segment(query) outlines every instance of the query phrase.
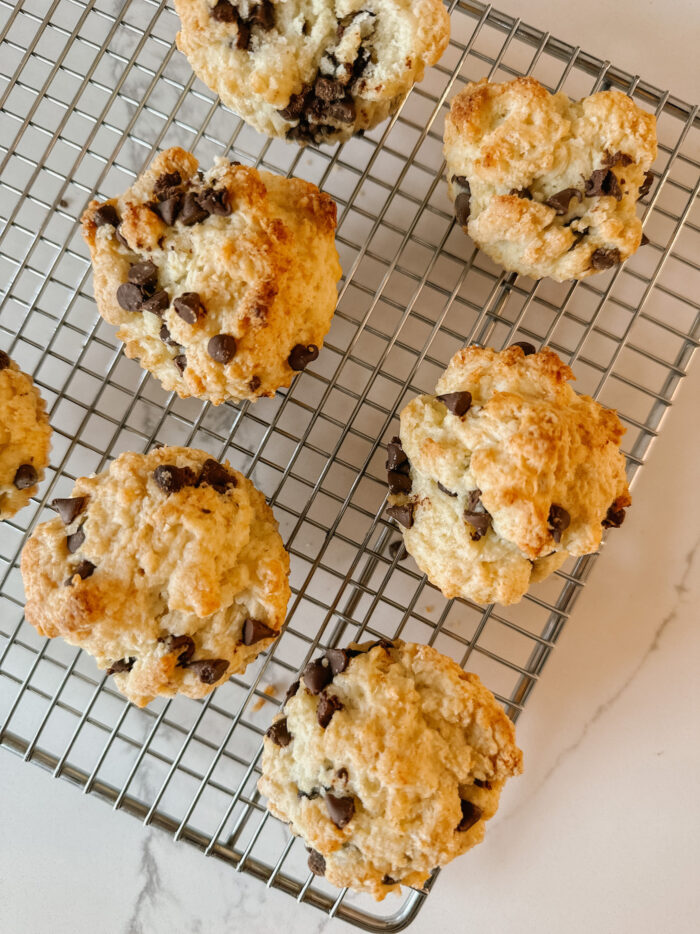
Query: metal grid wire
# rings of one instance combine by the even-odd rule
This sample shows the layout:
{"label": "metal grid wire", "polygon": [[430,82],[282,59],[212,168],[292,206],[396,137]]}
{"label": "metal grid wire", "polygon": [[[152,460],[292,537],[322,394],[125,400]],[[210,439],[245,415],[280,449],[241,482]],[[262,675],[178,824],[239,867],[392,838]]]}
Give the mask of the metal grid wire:
{"label": "metal grid wire", "polygon": [[[451,2],[452,39],[448,50],[391,122],[340,147],[304,150],[258,136],[218,103],[173,47],[178,20],[165,3],[154,0],[0,0],[1,285],[0,344],[33,376],[47,401],[54,430],[52,463],[36,499],[0,531],[0,740],[5,747],[152,823],[307,902],[369,930],[399,930],[413,919],[426,893],[410,891],[399,907],[336,890],[308,873],[303,845],[267,814],[255,790],[262,734],[294,674],[320,647],[381,635],[430,643],[481,676],[516,719],[538,678],[595,558],[572,560],[515,607],[488,607],[445,599],[392,544],[400,537],[383,515],[385,493],[384,450],[405,401],[431,389],[452,354],[467,341],[502,346],[518,338],[552,346],[574,367],[579,389],[618,409],[627,429],[625,448],[631,477],[643,461],[698,341],[700,137],[698,110],[603,62],[477,2]],[[140,711],[126,703],[90,658],[59,640],[46,641],[24,622],[19,552],[34,523],[48,517],[47,501],[69,494],[74,477],[101,469],[122,450],[146,450],[157,442],[200,446],[248,474],[270,499],[291,557],[293,594],[286,629],[272,650],[201,703],[178,697]],[[192,150],[206,166],[217,154],[314,181],[336,199],[339,209],[338,245],[345,274],[333,326],[319,360],[272,400],[216,407],[166,394],[136,363],[125,358],[111,328],[100,321],[91,295],[88,255],[76,223],[88,200],[121,192],[159,149],[176,144]],[[526,280],[502,274],[454,225],[442,175],[441,136],[446,103],[466,82],[487,75],[495,81],[529,73],[576,98],[611,85],[627,92],[657,115],[660,144],[652,192],[642,201],[649,244],[624,265],[579,284]]]}

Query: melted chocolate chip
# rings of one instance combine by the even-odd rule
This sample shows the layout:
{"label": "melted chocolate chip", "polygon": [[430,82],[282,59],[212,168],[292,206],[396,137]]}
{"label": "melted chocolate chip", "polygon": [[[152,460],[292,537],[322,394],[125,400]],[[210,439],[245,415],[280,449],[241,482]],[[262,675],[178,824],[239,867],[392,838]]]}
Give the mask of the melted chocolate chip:
{"label": "melted chocolate chip", "polygon": [[9,368],[10,364],[10,358],[5,351],[0,350],[0,371]]}
{"label": "melted chocolate chip", "polygon": [[611,155],[609,151],[604,152],[603,161],[604,165],[612,167],[618,164],[626,166],[632,163],[633,159],[628,155],[618,150],[618,151]]}
{"label": "melted chocolate chip", "polygon": [[347,768],[343,767],[336,771],[335,775],[338,780],[343,782],[347,782],[349,775]]}
{"label": "melted chocolate chip", "polygon": [[120,285],[117,290],[116,296],[118,304],[122,309],[133,312],[140,310],[144,301],[145,297],[141,287],[132,282],[128,282]]}
{"label": "melted chocolate chip", "polygon": [[93,220],[96,226],[99,227],[107,225],[111,225],[115,227],[119,224],[119,217],[113,204],[105,203],[96,209],[93,214]]}
{"label": "melted chocolate chip", "polygon": [[298,344],[292,348],[288,358],[288,363],[292,370],[297,371],[301,371],[305,369],[308,364],[317,359],[319,354],[319,350],[317,346],[313,344],[308,345]]}
{"label": "melted chocolate chip", "polygon": [[406,504],[390,506],[386,509],[386,513],[404,527],[409,529],[413,526],[415,504],[411,503]]}
{"label": "melted chocolate chip", "polygon": [[66,540],[67,548],[70,553],[74,553],[80,549],[85,540],[85,534],[81,525],[77,531],[67,536]]}
{"label": "melted chocolate chip", "polygon": [[490,782],[485,780],[481,780],[477,778],[474,779],[474,784],[478,787],[490,790],[492,786]]}
{"label": "melted chocolate chip", "polygon": [[466,228],[467,227],[470,214],[470,191],[465,192],[460,192],[456,197],[454,203],[455,214],[457,221],[462,228]]}
{"label": "melted chocolate chip", "polygon": [[141,312],[150,312],[159,317],[166,311],[170,304],[170,298],[166,290],[161,290],[156,292],[153,296],[147,299],[141,306]]}
{"label": "melted chocolate chip", "polygon": [[606,270],[620,263],[622,258],[617,248],[608,249],[598,248],[592,253],[590,261],[593,268],[597,270]]}
{"label": "melted chocolate chip", "polygon": [[472,402],[472,396],[470,392],[466,391],[459,391],[436,396],[436,399],[445,405],[449,412],[456,416],[461,417],[469,410]]}
{"label": "melted chocolate chip", "polygon": [[155,468],[153,475],[154,480],[160,489],[167,495],[178,492],[185,487],[195,485],[196,481],[195,475],[192,469],[188,467],[179,467],[175,465],[163,464]]}
{"label": "melted chocolate chip", "polygon": [[326,865],[324,857],[317,851],[311,848],[308,860],[308,869],[315,875],[320,876],[324,876],[326,871]]}
{"label": "melted chocolate chip", "polygon": [[155,287],[157,281],[158,269],[150,260],[131,265],[128,275],[129,282],[146,289]]}
{"label": "melted chocolate chip", "polygon": [[106,671],[109,676],[117,673],[130,672],[136,660],[135,656],[128,658],[124,658],[114,662]]}
{"label": "melted chocolate chip", "polygon": [[547,199],[545,203],[549,206],[555,209],[556,215],[564,215],[568,213],[570,201],[576,196],[580,202],[583,197],[582,192],[575,188],[568,188],[558,192]]}
{"label": "melted chocolate chip", "polygon": [[387,460],[385,466],[388,471],[397,471],[403,473],[407,473],[410,468],[408,458],[402,447],[400,437],[394,436],[387,446]]}
{"label": "melted chocolate chip", "polygon": [[525,199],[532,200],[532,191],[528,188],[524,188],[520,189],[511,189],[509,193],[511,195],[515,195],[521,199]]}
{"label": "melted chocolate chip", "polygon": [[332,101],[342,99],[345,95],[345,89],[340,81],[323,76],[319,76],[316,80],[314,86],[314,94],[323,101]]}
{"label": "melted chocolate chip", "polygon": [[229,194],[227,189],[215,189],[208,186],[198,197],[198,202],[204,210],[213,215],[222,216],[229,216],[232,212],[232,208],[230,203]]}
{"label": "melted chocolate chip", "polygon": [[463,515],[465,520],[471,528],[470,536],[473,541],[478,541],[486,534],[492,523],[492,518],[490,514],[486,512],[481,512],[465,510]]}
{"label": "melted chocolate chip", "polygon": [[264,639],[277,637],[278,632],[268,626],[260,620],[253,618],[247,618],[244,622],[242,632],[242,640],[244,645],[249,646]]}
{"label": "melted chocolate chip", "polygon": [[471,802],[466,800],[461,801],[462,818],[455,831],[463,832],[468,830],[481,819],[483,811]]}
{"label": "melted chocolate chip", "polygon": [[343,796],[336,796],[331,793],[327,793],[325,797],[326,807],[331,820],[340,830],[350,822],[355,812],[355,802],[353,797]]}
{"label": "melted chocolate chip", "polygon": [[606,516],[602,521],[602,526],[605,528],[618,528],[623,524],[626,514],[625,508],[617,506],[617,503],[613,503],[607,511]]}
{"label": "melted chocolate chip", "polygon": [[115,228],[115,234],[117,239],[122,245],[128,249],[130,249],[129,244],[123,234],[121,230],[121,224]]}
{"label": "melted chocolate chip", "polygon": [[285,717],[274,722],[268,729],[265,734],[275,745],[283,748],[289,745],[293,738],[288,729],[287,718]]}
{"label": "melted chocolate chip", "polygon": [[350,661],[351,656],[345,649],[331,648],[326,651],[325,656],[330,666],[333,677],[345,671]]}
{"label": "melted chocolate chip", "polygon": [[590,177],[585,183],[585,197],[611,196],[620,201],[622,198],[622,193],[616,176],[609,168],[603,168],[593,171]]}
{"label": "melted chocolate chip", "polygon": [[455,492],[451,491],[443,485],[437,480],[437,485],[440,490],[444,493],[450,497],[454,498],[459,495]]}
{"label": "melted chocolate chip", "polygon": [[239,16],[238,23],[238,31],[236,43],[236,48],[240,50],[248,50],[250,42],[251,34],[250,28]]}
{"label": "melted chocolate chip", "polygon": [[171,335],[169,329],[166,324],[163,324],[159,331],[159,336],[160,340],[170,346],[175,347],[179,347],[178,343]]}
{"label": "melted chocolate chip", "polygon": [[297,681],[292,682],[288,688],[285,695],[285,703],[291,699],[297,692],[300,686],[300,680],[295,680]]}
{"label": "melted chocolate chip", "polygon": [[184,635],[178,636],[170,635],[157,641],[164,643],[166,650],[169,654],[177,654],[177,665],[181,667],[186,667],[194,654],[195,650],[195,645],[194,641],[190,636]]}
{"label": "melted chocolate chip", "polygon": [[197,320],[205,315],[206,311],[197,292],[185,292],[174,299],[173,306],[175,311],[182,320],[189,324],[195,324]]}
{"label": "melted chocolate chip", "polygon": [[68,498],[58,498],[51,501],[50,505],[59,515],[65,525],[68,526],[83,510],[87,502],[87,496],[80,496]]}
{"label": "melted chocolate chip", "polygon": [[203,684],[213,684],[221,678],[229,668],[229,661],[225,659],[203,659],[189,662],[186,667],[196,673]]}
{"label": "melted chocolate chip", "polygon": [[654,173],[651,171],[647,171],[644,176],[643,182],[639,189],[638,199],[645,197],[650,191],[654,181]]}
{"label": "melted chocolate chip", "polygon": [[515,347],[519,347],[523,352],[525,356],[534,355],[537,351],[533,344],[525,341],[518,341],[509,346]]}
{"label": "melted chocolate chip", "polygon": [[183,374],[187,366],[187,358],[185,354],[179,354],[173,358],[173,362],[181,374]]}
{"label": "melted chocolate chip", "polygon": [[335,712],[343,709],[345,705],[334,695],[330,694],[324,690],[320,695],[317,710],[317,719],[320,726],[324,729],[328,726]]}
{"label": "melted chocolate chip", "polygon": [[226,467],[212,458],[208,458],[204,463],[197,482],[197,487],[206,484],[212,486],[218,493],[222,494],[226,492],[230,486],[236,487],[237,483],[236,477],[228,471]]}
{"label": "melted chocolate chip", "polygon": [[385,874],[381,880],[383,885],[390,885],[392,886],[397,884],[397,881],[387,874]]}
{"label": "melted chocolate chip", "polygon": [[388,476],[389,492],[392,494],[406,493],[410,492],[412,485],[411,477],[403,473],[395,471],[389,471]]}
{"label": "melted chocolate chip", "polygon": [[211,338],[207,345],[207,351],[210,357],[215,361],[223,364],[227,364],[232,360],[236,353],[237,346],[235,337],[228,334],[218,334]]}
{"label": "melted chocolate chip", "polygon": [[249,15],[248,23],[252,26],[258,26],[267,32],[275,25],[275,13],[274,4],[269,0],[262,0],[262,2],[253,7]]}
{"label": "melted chocolate chip", "polygon": [[256,375],[254,375],[249,382],[248,386],[250,391],[255,393],[260,387],[261,383],[261,379]]}
{"label": "melted chocolate chip", "polygon": [[186,226],[192,226],[205,220],[209,215],[208,211],[203,208],[199,202],[197,196],[192,192],[186,192],[184,198],[178,219]]}
{"label": "melted chocolate chip", "polygon": [[164,173],[158,177],[153,187],[153,192],[160,201],[164,195],[172,189],[182,184],[182,178],[179,172],[176,171],[171,173]]}
{"label": "melted chocolate chip", "polygon": [[16,489],[21,490],[27,489],[37,483],[38,479],[38,475],[36,470],[32,464],[21,464],[18,468],[14,476],[13,483]]}
{"label": "melted chocolate chip", "polygon": [[84,559],[72,570],[70,576],[63,583],[67,586],[72,585],[73,581],[73,577],[77,574],[81,579],[85,580],[93,574],[96,567],[93,563],[88,560]]}
{"label": "melted chocolate chip", "polygon": [[286,120],[292,121],[298,119],[303,113],[307,100],[312,92],[309,88],[305,88],[299,94],[295,94],[290,97],[289,102],[285,108],[279,110],[280,115]]}
{"label": "melted chocolate chip", "polygon": [[306,688],[311,694],[316,695],[320,693],[333,679],[333,673],[329,660],[324,657],[309,662],[302,673],[302,679]]}
{"label": "melted chocolate chip", "polygon": [[[389,553],[392,559],[399,561],[405,560],[408,556],[408,554],[401,540],[397,540],[390,543],[389,548]],[[457,494],[449,494],[453,496]]]}
{"label": "melted chocolate chip", "polygon": [[548,524],[553,540],[557,543],[561,542],[562,532],[568,528],[571,520],[568,512],[562,507],[556,504],[552,504],[549,511],[548,518]]}
{"label": "melted chocolate chip", "polygon": [[159,216],[166,225],[171,226],[176,222],[182,203],[182,194],[176,193],[159,202],[150,205],[151,209]]}
{"label": "melted chocolate chip", "polygon": [[238,15],[237,11],[228,0],[219,0],[210,12],[210,16],[217,21],[227,23],[235,23],[238,19]]}
{"label": "melted chocolate chip", "polygon": [[640,242],[640,246],[642,246],[647,245],[650,241],[647,235],[643,232],[641,238]]}

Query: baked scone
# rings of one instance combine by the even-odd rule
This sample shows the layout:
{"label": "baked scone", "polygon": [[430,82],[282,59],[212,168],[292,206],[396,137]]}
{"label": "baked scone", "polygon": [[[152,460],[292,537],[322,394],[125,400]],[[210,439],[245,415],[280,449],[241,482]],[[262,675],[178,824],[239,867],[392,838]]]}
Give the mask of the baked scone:
{"label": "baked scone", "polygon": [[412,400],[400,413],[400,434],[388,446],[389,513],[400,525],[407,551],[445,596],[506,605],[518,602],[531,584],[554,572],[571,555],[581,556],[598,549],[604,528],[621,525],[630,499],[624,459],[619,446],[624,429],[616,413],[570,388],[571,370],[547,347],[538,352],[524,341],[501,351],[471,345],[456,353],[437,384],[436,395],[422,395]]}
{"label": "baked scone", "polygon": [[336,886],[367,892],[380,900],[403,884],[420,888],[431,872],[482,841],[486,821],[495,814],[505,779],[522,771],[522,754],[515,744],[514,727],[499,704],[475,674],[464,673],[456,663],[427,645],[384,641],[329,651],[309,664],[290,690],[284,707],[265,735],[259,791],[267,797],[270,813],[290,824],[291,832],[302,837],[310,850],[309,868]]}
{"label": "baked scone", "polygon": [[655,116],[640,109],[629,96],[615,90],[602,91],[574,103],[562,92],[553,95],[532,77],[520,77],[505,83],[491,83],[486,79],[467,85],[453,100],[445,122],[444,151],[449,192],[459,224],[486,254],[505,269],[535,278],[549,277],[558,281],[583,278],[627,260],[643,242],[642,224],[636,213],[636,201],[648,192],[654,179],[650,169],[657,153]]}
{"label": "baked scone", "polygon": [[177,37],[178,48],[185,54],[197,76],[252,127],[270,136],[306,143],[333,143],[349,139],[353,133],[373,127],[395,112],[415,82],[421,81],[426,67],[436,63],[448,45],[450,21],[441,0],[261,0],[174,0],[183,27]]}
{"label": "baked scone", "polygon": [[51,431],[44,401],[29,375],[21,371],[15,362],[4,351],[0,351],[0,521],[9,518],[29,503],[30,498],[36,493],[49,459]]}
{"label": "baked scone", "polygon": [[82,218],[83,234],[91,250],[97,306],[104,320],[119,326],[118,336],[126,343],[126,352],[160,380],[164,388],[184,397],[194,396],[220,402],[272,396],[278,388],[289,386],[296,373],[316,358],[329,327],[337,300],[336,284],[342,274],[334,241],[337,208],[331,198],[303,180],[285,178],[219,159],[207,174],[198,173],[196,157],[177,147],[160,154],[123,196],[103,203],[92,201]]}
{"label": "baked scone", "polygon": [[181,447],[161,447],[146,454],[122,453],[105,472],[76,481],[71,497],[52,501],[59,516],[38,526],[22,550],[21,569],[26,595],[25,617],[43,636],[60,637],[94,656],[99,667],[114,675],[116,687],[137,706],[144,706],[156,696],[184,695],[199,699],[244,667],[275,640],[283,623],[289,595],[289,560],[265,497],[243,475],[198,450]]}

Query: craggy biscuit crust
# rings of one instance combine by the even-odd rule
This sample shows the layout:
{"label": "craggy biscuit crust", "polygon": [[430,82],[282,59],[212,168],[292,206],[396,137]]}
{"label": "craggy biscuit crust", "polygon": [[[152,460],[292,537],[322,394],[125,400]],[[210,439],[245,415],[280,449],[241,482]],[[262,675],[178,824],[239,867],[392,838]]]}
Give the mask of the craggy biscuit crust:
{"label": "craggy biscuit crust", "polygon": [[[196,479],[210,457],[205,452],[181,447],[162,447],[147,454],[123,453],[101,474],[77,479],[71,498],[86,498],[79,511],[66,525],[60,516],[38,526],[22,551],[21,568],[26,594],[26,618],[43,636],[60,637],[93,655],[101,669],[118,668],[114,676],[117,688],[139,707],[158,696],[171,696],[179,692],[193,698],[203,697],[232,674],[241,670],[272,642],[283,623],[289,595],[289,560],[265,497],[244,476],[224,465],[234,483],[223,486],[205,482],[166,492],[155,479],[155,472],[162,464],[190,469]],[[195,667],[183,667],[167,641],[184,635],[194,642],[190,661],[223,660],[219,677],[205,684]],[[262,621],[272,634],[245,646],[241,637],[246,618]],[[84,561],[94,566],[83,580]]]}
{"label": "craggy biscuit crust", "polygon": [[[83,234],[90,248],[93,265],[95,298],[102,318],[119,327],[118,335],[125,343],[125,353],[155,375],[167,391],[221,402],[272,396],[278,388],[289,386],[295,374],[288,358],[296,345],[321,347],[335,308],[341,270],[334,241],[336,206],[330,197],[302,179],[288,179],[220,159],[200,180],[195,157],[176,147],[160,153],[125,194],[106,203],[116,211],[120,224],[98,224],[101,205],[93,200],[83,216]],[[180,214],[170,226],[152,209],[159,180],[175,173],[197,193],[209,188],[225,193],[232,212],[226,216],[211,215],[188,227]],[[120,306],[116,292],[127,280],[131,266],[149,260],[158,269],[158,288],[167,291],[170,303],[164,312],[130,311]],[[174,300],[185,293],[197,293],[207,313],[192,324],[175,311]],[[211,357],[208,341],[220,334],[230,335],[236,341],[235,355],[226,364]],[[163,325],[167,328],[167,342],[161,337]],[[184,368],[177,365],[181,356],[187,360]]]}
{"label": "craggy biscuit crust", "polygon": [[[558,281],[583,278],[631,257],[642,241],[642,225],[635,206],[657,152],[655,119],[623,93],[609,89],[573,103],[563,92],[553,95],[532,77],[521,77],[505,83],[490,83],[485,79],[467,85],[452,101],[445,125],[444,145],[450,198],[454,201],[468,190],[469,212],[457,211],[460,222],[473,241],[502,268],[536,278],[549,277]],[[560,210],[546,201],[570,188],[570,197],[564,196]]]}
{"label": "craggy biscuit crust", "polygon": [[[286,703],[265,738],[259,791],[268,798],[268,809],[317,852],[311,860],[332,884],[370,893],[379,900],[402,884],[420,887],[432,871],[482,841],[486,821],[495,814],[504,780],[522,771],[522,754],[515,744],[514,726],[476,675],[463,672],[456,663],[429,646],[400,642],[380,644],[350,659],[348,664],[318,696],[309,692],[303,675],[297,691]],[[329,816],[328,795],[352,800],[352,817],[342,828]],[[329,694],[336,709],[325,728],[318,719]],[[291,738],[282,746],[273,736],[286,732]],[[471,824],[457,829],[468,812]]]}

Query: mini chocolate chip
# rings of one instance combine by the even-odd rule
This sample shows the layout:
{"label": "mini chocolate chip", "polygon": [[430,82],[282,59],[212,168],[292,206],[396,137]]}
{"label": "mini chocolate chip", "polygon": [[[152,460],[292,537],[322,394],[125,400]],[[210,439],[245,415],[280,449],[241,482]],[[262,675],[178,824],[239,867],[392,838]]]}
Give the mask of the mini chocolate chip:
{"label": "mini chocolate chip", "polygon": [[478,541],[486,534],[492,523],[492,516],[487,512],[482,512],[472,511],[465,509],[464,514],[464,518],[471,528],[470,536],[473,541]]}
{"label": "mini chocolate chip", "polygon": [[232,23],[237,21],[238,17],[237,11],[228,0],[218,0],[215,6],[210,10],[210,16],[217,21],[227,23]]}
{"label": "mini chocolate chip", "polygon": [[470,214],[470,191],[465,192],[461,192],[456,196],[454,204],[456,220],[462,228],[466,228]]}
{"label": "mini chocolate chip", "polygon": [[225,466],[221,464],[213,458],[208,458],[204,463],[197,482],[197,487],[206,484],[212,486],[218,493],[222,494],[226,492],[230,486],[236,487],[237,483],[235,475],[231,474]]}
{"label": "mini chocolate chip", "polygon": [[650,241],[650,240],[647,235],[643,232],[642,233],[642,234],[640,242],[640,246],[642,246],[647,245]]}
{"label": "mini chocolate chip", "polygon": [[141,312],[150,312],[159,317],[166,311],[170,304],[170,299],[166,290],[159,290],[151,297],[144,301],[141,307]]}
{"label": "mini chocolate chip", "polygon": [[470,392],[466,391],[461,391],[443,394],[436,396],[437,400],[445,405],[449,412],[456,416],[462,417],[470,408],[472,401],[472,396]]}
{"label": "mini chocolate chip", "polygon": [[206,313],[198,292],[185,292],[174,299],[173,306],[175,311],[182,320],[189,324],[195,324],[199,318],[203,317]]}
{"label": "mini chocolate chip", "polygon": [[621,262],[621,255],[617,248],[608,249],[598,248],[592,253],[590,261],[592,267],[597,270],[606,270]]}
{"label": "mini chocolate chip", "polygon": [[523,341],[520,341],[512,343],[511,347],[519,347],[523,352],[525,356],[533,355],[537,352],[535,346],[529,342]]}
{"label": "mini chocolate chip", "polygon": [[227,364],[235,356],[237,348],[236,339],[232,335],[226,334],[218,334],[210,339],[207,346],[207,351],[210,357],[217,362]]}
{"label": "mini chocolate chip", "polygon": [[305,369],[308,364],[317,359],[319,354],[319,350],[317,346],[313,344],[306,345],[300,344],[296,344],[292,349],[288,357],[288,365],[295,371],[300,371]]}
{"label": "mini chocolate chip", "polygon": [[275,25],[275,15],[274,4],[268,0],[262,0],[262,2],[251,8],[248,21],[251,26],[256,25],[266,31],[270,30]]}
{"label": "mini chocolate chip", "polygon": [[111,225],[115,227],[119,224],[119,217],[113,204],[104,203],[93,212],[93,220],[96,226],[99,227],[107,225]]}
{"label": "mini chocolate chip", "polygon": [[609,168],[602,168],[593,171],[590,177],[585,183],[585,195],[588,197],[611,196],[620,201],[622,197],[622,193],[616,176]]}
{"label": "mini chocolate chip", "polygon": [[183,374],[187,366],[187,358],[185,354],[179,354],[173,358],[173,362],[181,374]]}
{"label": "mini chocolate chip", "polygon": [[326,871],[326,863],[324,857],[319,852],[311,848],[308,860],[308,869],[315,875],[320,876],[324,876]]}
{"label": "mini chocolate chip", "polygon": [[401,540],[397,540],[390,543],[389,548],[389,553],[392,559],[399,561],[405,560],[408,556],[408,554]]}
{"label": "mini chocolate chip", "polygon": [[172,337],[169,329],[165,323],[161,327],[159,331],[159,336],[160,340],[170,346],[179,348],[179,343]]}
{"label": "mini chocolate chip", "polygon": [[324,729],[328,726],[335,712],[343,709],[345,705],[334,695],[330,694],[325,690],[321,692],[317,709],[317,719],[320,726]]}
{"label": "mini chocolate chip", "polygon": [[174,636],[173,634],[158,640],[164,644],[167,652],[171,654],[177,653],[177,665],[181,667],[186,667],[195,652],[195,644],[193,639],[187,635]]}
{"label": "mini chocolate chip", "polygon": [[328,659],[324,657],[309,662],[302,673],[302,679],[306,688],[311,694],[316,695],[320,693],[333,679],[333,672]]}
{"label": "mini chocolate chip", "polygon": [[204,210],[211,214],[221,216],[227,216],[233,213],[227,188],[217,189],[209,187],[196,197],[198,202]]}
{"label": "mini chocolate chip", "polygon": [[389,506],[386,510],[387,515],[394,519],[405,528],[410,529],[413,524],[413,517],[415,506],[412,502],[400,505]]}
{"label": "mini chocolate chip", "polygon": [[477,778],[474,779],[474,784],[478,787],[490,790],[492,786],[490,782],[485,780],[481,780]]}
{"label": "mini chocolate chip", "polygon": [[117,673],[127,672],[131,671],[136,660],[135,656],[134,657],[124,658],[114,662],[106,671],[109,676]]}
{"label": "mini chocolate chip", "polygon": [[242,640],[244,645],[249,646],[264,639],[277,637],[278,632],[266,625],[263,621],[253,618],[248,618],[244,621],[242,633]]}
{"label": "mini chocolate chip", "polygon": [[410,492],[412,485],[411,477],[403,473],[395,471],[389,471],[388,475],[389,493],[394,494],[406,493]]}
{"label": "mini chocolate chip", "polygon": [[397,884],[397,881],[387,874],[385,874],[382,879],[382,885],[393,885]]}
{"label": "mini chocolate chip", "polygon": [[120,285],[117,290],[116,296],[118,304],[122,309],[133,312],[140,310],[144,301],[145,296],[141,288],[133,282],[128,282]]}
{"label": "mini chocolate chip", "polygon": [[182,184],[182,179],[181,174],[177,171],[170,173],[164,173],[160,175],[154,184],[153,189],[153,193],[158,197]]}
{"label": "mini chocolate chip", "polygon": [[87,496],[80,496],[69,498],[58,498],[51,501],[50,506],[59,514],[65,526],[68,526],[83,510],[87,502]]}
{"label": "mini chocolate chip", "polygon": [[454,498],[459,495],[455,492],[451,491],[443,485],[437,480],[437,485],[440,490],[447,495]]}
{"label": "mini chocolate chip", "polygon": [[86,579],[92,575],[96,567],[93,563],[88,560],[84,559],[72,570],[68,578],[63,582],[66,586],[71,585],[73,581],[73,577],[77,574],[82,580]]}
{"label": "mini chocolate chip", "polygon": [[386,470],[404,472],[406,471],[401,469],[404,465],[409,466],[408,458],[402,447],[400,438],[395,435],[387,446],[387,453]]}
{"label": "mini chocolate chip", "polygon": [[468,830],[481,819],[483,811],[468,800],[461,800],[462,818],[455,831],[463,832]]}
{"label": "mini chocolate chip", "polygon": [[16,489],[21,490],[27,489],[37,483],[38,475],[36,470],[32,464],[21,464],[18,468],[14,476],[13,483]]}
{"label": "mini chocolate chip", "polygon": [[477,488],[468,493],[466,503],[466,509],[470,511],[485,511],[485,510],[481,502],[481,490]]}
{"label": "mini chocolate chip", "polygon": [[561,540],[562,532],[568,528],[571,520],[568,512],[562,507],[556,504],[552,504],[549,511],[548,518],[548,524],[553,540],[558,544]]}
{"label": "mini chocolate chip", "polygon": [[331,793],[327,793],[325,797],[326,807],[331,820],[340,830],[350,822],[355,812],[355,802],[353,797],[343,796],[336,796]]}
{"label": "mini chocolate chip", "polygon": [[171,226],[176,222],[182,203],[182,194],[176,193],[160,202],[156,203],[150,205],[151,209],[159,216],[166,225]]}
{"label": "mini chocolate chip", "polygon": [[285,699],[284,703],[290,700],[297,692],[299,688],[300,684],[300,680],[293,681],[288,688],[285,695]]}
{"label": "mini chocolate chip", "polygon": [[195,485],[196,481],[195,475],[192,469],[188,467],[179,467],[175,465],[167,464],[162,464],[155,468],[153,475],[154,480],[160,489],[168,495],[175,493],[187,486],[191,486]]}
{"label": "mini chocolate chip", "polygon": [[326,651],[325,656],[330,666],[333,677],[345,671],[350,661],[350,656],[345,649],[331,648]]}
{"label": "mini chocolate chip", "polygon": [[638,199],[645,197],[650,191],[654,181],[654,173],[651,171],[647,171],[644,176],[643,182],[639,189]]}
{"label": "mini chocolate chip", "polygon": [[602,521],[602,526],[605,528],[618,528],[623,524],[626,514],[625,508],[617,507],[614,502],[607,511],[606,516]]}
{"label": "mini chocolate chip", "polygon": [[291,121],[299,118],[304,110],[307,99],[310,93],[310,89],[306,87],[298,94],[292,94],[286,107],[278,111],[280,115],[283,119]]}
{"label": "mini chocolate chip", "polygon": [[293,738],[288,729],[287,718],[285,717],[274,722],[268,729],[265,734],[274,744],[280,747],[287,747]]}
{"label": "mini chocolate chip", "polygon": [[261,379],[256,374],[250,380],[248,385],[250,392],[256,392],[260,387],[261,383]]}
{"label": "mini chocolate chip", "polygon": [[68,550],[70,553],[74,553],[80,549],[85,540],[85,534],[81,525],[77,531],[67,536],[66,541]]}
{"label": "mini chocolate chip", "polygon": [[10,358],[5,351],[0,350],[0,371],[9,368],[10,364]]}
{"label": "mini chocolate chip", "polygon": [[156,285],[158,270],[156,266],[150,260],[131,265],[128,275],[129,282],[141,287],[149,288]]}
{"label": "mini chocolate chip", "polygon": [[619,150],[612,155],[606,150],[604,154],[603,161],[604,165],[611,166],[619,164],[623,166],[627,166],[633,162],[633,159],[628,155],[619,151]]}
{"label": "mini chocolate chip", "polygon": [[198,201],[197,196],[192,192],[186,192],[182,205],[178,219],[186,226],[192,226],[205,220],[209,215],[208,211],[204,209]]}
{"label": "mini chocolate chip", "polygon": [[198,675],[201,682],[205,684],[213,684],[221,678],[229,668],[229,661],[225,659],[204,659],[189,662],[186,666],[188,670],[193,670]]}
{"label": "mini chocolate chip", "polygon": [[583,196],[581,191],[575,188],[567,188],[556,193],[546,200],[547,205],[555,209],[556,215],[564,215],[568,212],[570,202],[574,197],[578,197],[579,203],[582,200]]}

